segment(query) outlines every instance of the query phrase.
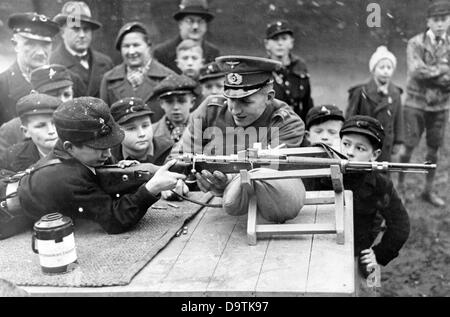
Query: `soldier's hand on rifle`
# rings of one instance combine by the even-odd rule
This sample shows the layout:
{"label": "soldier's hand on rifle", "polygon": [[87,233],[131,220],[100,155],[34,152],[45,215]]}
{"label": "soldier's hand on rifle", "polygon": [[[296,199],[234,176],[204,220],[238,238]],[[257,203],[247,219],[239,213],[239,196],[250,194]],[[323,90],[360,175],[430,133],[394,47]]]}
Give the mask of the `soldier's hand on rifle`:
{"label": "soldier's hand on rifle", "polygon": [[170,173],[169,168],[173,166],[177,161],[175,160],[171,160],[164,165],[160,167],[154,175],[145,185],[146,189],[153,195],[157,195],[163,191],[170,190],[176,187],[178,180],[183,180],[187,177],[182,174],[171,172]]}
{"label": "soldier's hand on rifle", "polygon": [[122,160],[117,163],[117,165],[118,167],[123,168],[129,167],[133,165],[139,164],[140,162],[136,160]]}
{"label": "soldier's hand on rifle", "polygon": [[[189,194],[189,189],[187,185],[181,180],[178,180],[176,187],[172,190],[174,191],[180,195],[186,195],[188,192]],[[181,198],[175,194],[170,190],[166,191],[164,191],[161,193],[161,197],[166,200],[182,200],[182,198]]]}
{"label": "soldier's hand on rifle", "polygon": [[222,196],[225,189],[231,179],[226,175],[219,171],[214,171],[213,175],[208,170],[204,170],[200,173],[196,173],[197,182],[200,189],[204,192],[210,192],[216,196]]}
{"label": "soldier's hand on rifle", "polygon": [[374,251],[371,249],[366,249],[361,251],[360,262],[365,266],[368,273],[377,265],[378,265]]}

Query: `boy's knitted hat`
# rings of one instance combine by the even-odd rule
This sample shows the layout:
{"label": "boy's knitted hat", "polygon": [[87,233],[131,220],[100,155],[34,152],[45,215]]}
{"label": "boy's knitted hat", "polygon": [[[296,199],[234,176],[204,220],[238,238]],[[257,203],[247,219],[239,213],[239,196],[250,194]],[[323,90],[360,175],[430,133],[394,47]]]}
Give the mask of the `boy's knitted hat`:
{"label": "boy's knitted hat", "polygon": [[395,69],[397,64],[397,60],[393,53],[388,50],[386,46],[379,46],[375,52],[371,57],[369,62],[369,66],[370,72],[374,72],[373,71],[376,66],[382,59],[386,59],[390,60],[393,65],[394,70]]}

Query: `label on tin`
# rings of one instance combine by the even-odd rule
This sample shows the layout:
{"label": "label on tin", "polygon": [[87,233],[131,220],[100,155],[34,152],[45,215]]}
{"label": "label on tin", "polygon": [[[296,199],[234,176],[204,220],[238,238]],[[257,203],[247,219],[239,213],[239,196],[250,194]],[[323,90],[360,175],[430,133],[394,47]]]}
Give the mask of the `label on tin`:
{"label": "label on tin", "polygon": [[73,232],[71,234],[63,238],[61,242],[56,243],[55,240],[40,240],[36,239],[36,245],[39,253],[39,257],[41,266],[49,268],[54,268],[58,267],[65,266],[76,261],[77,259],[74,236]]}

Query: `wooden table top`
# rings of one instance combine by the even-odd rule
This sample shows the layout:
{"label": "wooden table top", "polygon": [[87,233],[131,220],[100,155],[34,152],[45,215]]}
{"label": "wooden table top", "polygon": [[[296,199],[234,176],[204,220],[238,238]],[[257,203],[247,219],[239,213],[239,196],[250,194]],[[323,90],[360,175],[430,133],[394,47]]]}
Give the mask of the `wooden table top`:
{"label": "wooden table top", "polygon": [[[32,295],[47,296],[227,296],[354,296],[355,288],[353,244],[353,217],[350,203],[346,203],[345,215],[345,244],[336,244],[336,234],[313,234],[260,238],[254,247],[247,244],[247,216],[236,217],[227,215],[221,208],[203,208],[191,222],[187,224],[188,232],[175,238],[136,275],[128,286],[85,288],[51,287],[22,287]],[[296,218],[287,223],[334,223],[333,205],[304,206]],[[351,198],[351,192],[345,191],[346,202]],[[221,203],[221,198],[216,198],[210,203]]]}

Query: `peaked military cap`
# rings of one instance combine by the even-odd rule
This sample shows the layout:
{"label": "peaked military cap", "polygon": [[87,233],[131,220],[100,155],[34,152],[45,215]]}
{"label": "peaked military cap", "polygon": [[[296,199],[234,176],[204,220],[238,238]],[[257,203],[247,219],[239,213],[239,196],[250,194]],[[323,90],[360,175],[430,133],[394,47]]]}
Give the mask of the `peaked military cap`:
{"label": "peaked military cap", "polygon": [[181,20],[184,16],[189,15],[197,15],[202,17],[208,22],[212,20],[214,16],[209,10],[207,0],[181,0],[179,7],[179,9],[173,16],[176,21]]}
{"label": "peaked military cap", "polygon": [[287,21],[279,20],[280,21],[276,21],[269,24],[268,25],[266,29],[266,39],[270,39],[280,34],[287,33],[291,35],[293,35],[293,31],[288,22]]}
{"label": "peaked military cap", "polygon": [[61,104],[53,114],[56,129],[59,137],[64,141],[70,141],[76,143],[80,143],[95,149],[107,149],[120,145],[124,138],[124,133],[120,128],[111,115],[109,107],[103,100],[92,97],[79,97]]}
{"label": "peaked military cap", "polygon": [[427,16],[430,17],[450,14],[450,1],[448,0],[440,0],[432,2],[431,3],[428,7],[427,12]]}
{"label": "peaked military cap", "polygon": [[69,23],[73,26],[81,26],[76,23],[84,22],[88,24],[91,28],[93,30],[99,29],[103,25],[96,20],[92,18],[91,10],[85,2],[79,1],[67,1],[63,6],[60,13],[55,16],[53,20],[61,26]]}
{"label": "peaked military cap", "polygon": [[24,13],[16,13],[9,16],[8,21],[8,27],[14,31],[14,33],[18,34],[22,36],[30,39],[43,41],[47,42],[51,42],[54,36],[59,33],[60,29],[59,25],[52,21],[47,16],[33,12],[28,12]]}
{"label": "peaked military cap", "polygon": [[16,110],[19,117],[22,117],[30,115],[43,114],[53,114],[54,112],[62,102],[60,99],[52,96],[35,92],[31,93],[19,99],[16,105]]}
{"label": "peaked military cap", "polygon": [[376,142],[380,148],[382,147],[385,135],[384,129],[381,123],[376,119],[372,117],[363,115],[356,115],[351,117],[345,121],[343,126],[340,131],[340,136],[351,133],[355,133],[362,134],[367,136]]}
{"label": "peaked military cap", "polygon": [[310,109],[307,114],[305,120],[306,129],[308,130],[314,123],[317,124],[330,120],[340,120],[344,122],[345,120],[343,113],[339,108],[334,105],[320,105],[322,106],[317,106]]}
{"label": "peaked military cap", "polygon": [[250,56],[222,56],[215,59],[221,69],[226,73],[224,88],[224,96],[230,98],[243,98],[254,94],[271,81],[273,81],[272,72],[281,69],[281,63],[270,59]]}
{"label": "peaked military cap", "polygon": [[111,113],[115,121],[120,124],[124,123],[134,118],[143,116],[147,115],[149,116],[154,113],[149,107],[141,98],[135,97],[127,97],[117,101],[111,105]]}
{"label": "peaked military cap", "polygon": [[199,81],[200,83],[210,79],[224,77],[226,74],[219,66],[216,62],[211,62],[200,69]]}
{"label": "peaked military cap", "polygon": [[122,26],[119,31],[115,41],[115,46],[117,50],[121,50],[121,44],[124,36],[129,33],[132,32],[139,32],[147,36],[148,38],[149,34],[148,31],[146,27],[143,23],[136,21],[132,21],[134,22],[129,22]]}
{"label": "peaked military cap", "polygon": [[31,76],[31,85],[34,90],[44,93],[65,87],[73,85],[72,78],[68,69],[64,66],[57,64],[51,65],[45,65],[38,68],[32,71]]}
{"label": "peaked military cap", "polygon": [[171,74],[159,83],[155,88],[153,96],[158,96],[159,98],[163,98],[175,94],[182,94],[191,93],[196,94],[195,91],[197,84],[194,80],[184,75]]}

